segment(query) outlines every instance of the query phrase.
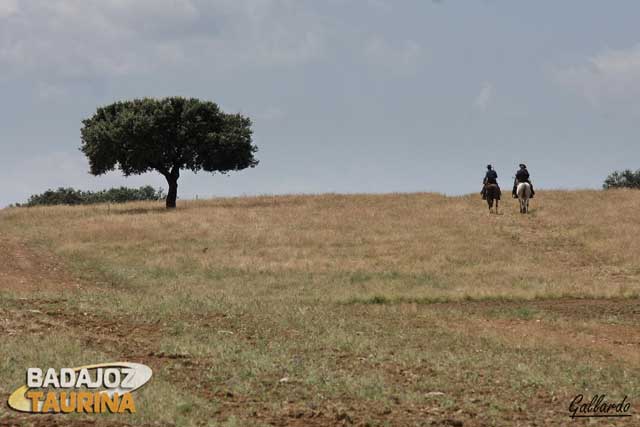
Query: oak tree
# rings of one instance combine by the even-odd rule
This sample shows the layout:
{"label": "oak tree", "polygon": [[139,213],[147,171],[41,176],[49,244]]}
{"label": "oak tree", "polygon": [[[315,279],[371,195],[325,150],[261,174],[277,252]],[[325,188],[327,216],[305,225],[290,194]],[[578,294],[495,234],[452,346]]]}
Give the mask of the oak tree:
{"label": "oak tree", "polygon": [[239,114],[225,114],[215,103],[192,98],[171,97],[160,99],[148,98],[117,102],[97,109],[95,114],[82,122],[80,149],[89,159],[91,175],[100,175],[119,168],[125,176],[141,174],[154,170],[166,177],[168,185],[166,208],[175,208],[180,171],[186,169],[195,172],[201,171],[226,173],[256,166],[259,162],[254,158],[257,148],[252,142],[251,119]]}

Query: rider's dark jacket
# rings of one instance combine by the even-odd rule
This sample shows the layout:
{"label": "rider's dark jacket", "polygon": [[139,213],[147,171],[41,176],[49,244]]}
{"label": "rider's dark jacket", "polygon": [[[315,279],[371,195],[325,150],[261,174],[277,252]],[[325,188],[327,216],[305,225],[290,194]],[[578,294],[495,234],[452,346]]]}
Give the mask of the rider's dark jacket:
{"label": "rider's dark jacket", "polygon": [[515,177],[517,182],[529,182],[530,175],[527,169],[519,169],[516,173]]}
{"label": "rider's dark jacket", "polygon": [[497,172],[494,170],[488,170],[485,175],[484,182],[486,184],[497,184],[497,180],[498,176]]}

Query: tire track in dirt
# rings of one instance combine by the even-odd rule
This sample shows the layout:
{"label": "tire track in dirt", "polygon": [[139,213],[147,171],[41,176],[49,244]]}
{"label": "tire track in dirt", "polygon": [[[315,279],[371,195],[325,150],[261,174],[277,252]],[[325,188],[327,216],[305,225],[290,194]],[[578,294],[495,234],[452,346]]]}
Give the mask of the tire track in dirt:
{"label": "tire track in dirt", "polygon": [[34,250],[19,240],[6,237],[0,237],[0,282],[0,291],[9,291],[15,293],[29,294],[39,291],[60,291],[80,288],[80,283],[76,281],[66,271],[63,263],[51,254]]}
{"label": "tire track in dirt", "polygon": [[[0,311],[0,338],[31,335],[43,336],[52,330],[63,328],[73,336],[81,338],[83,344],[114,355],[118,359],[142,359],[141,355],[153,348],[153,343],[159,340],[161,330],[154,325],[133,323],[124,318],[110,319],[103,319],[91,313],[84,313],[67,306],[68,301],[63,293],[87,288],[93,285],[78,282],[67,270],[64,263],[52,254],[29,246],[20,240],[2,236],[0,243],[0,292],[6,292],[18,298],[4,301]],[[102,426],[129,427],[129,423],[110,420],[64,418],[57,416],[36,416],[25,414],[13,413],[7,406],[8,395],[3,395],[0,410],[0,427],[60,427]],[[152,423],[143,426],[166,426],[170,424]],[[158,363],[150,363],[157,369]],[[41,297],[40,293],[47,295]]]}
{"label": "tire track in dirt", "polygon": [[[156,371],[175,378],[176,384],[190,393],[196,385],[205,397],[218,400],[222,407],[214,416],[224,418],[242,413],[248,402],[246,398],[228,392],[211,390],[201,377],[201,373],[212,361],[186,355],[170,354],[159,351],[161,339],[169,334],[166,325],[175,319],[166,319],[162,322],[151,323],[137,322],[126,316],[112,316],[105,318],[95,313],[81,311],[72,306],[72,301],[64,297],[63,291],[100,289],[95,284],[82,282],[82,286],[67,272],[63,262],[51,254],[31,247],[16,239],[2,237],[0,241],[0,259],[5,260],[0,265],[0,291],[6,291],[19,297],[4,302],[4,307],[0,307],[0,337],[17,337],[29,335],[44,336],[54,329],[64,330],[70,335],[81,341],[83,345],[108,354],[115,360],[124,360],[146,364]],[[117,427],[126,427],[129,423],[86,419],[74,419],[11,413],[7,405],[8,395],[0,395],[5,413],[0,415],[0,427],[17,426],[71,426],[113,425]],[[268,422],[275,425],[328,425],[332,424],[323,411],[310,411],[302,418],[300,409],[289,409],[286,414],[256,414],[254,419]],[[200,319],[180,319],[189,322],[204,322],[214,330],[229,329],[224,316],[211,315]],[[39,293],[45,291],[47,296],[39,298]],[[60,290],[60,298],[54,295]],[[155,423],[151,425],[172,425]]]}

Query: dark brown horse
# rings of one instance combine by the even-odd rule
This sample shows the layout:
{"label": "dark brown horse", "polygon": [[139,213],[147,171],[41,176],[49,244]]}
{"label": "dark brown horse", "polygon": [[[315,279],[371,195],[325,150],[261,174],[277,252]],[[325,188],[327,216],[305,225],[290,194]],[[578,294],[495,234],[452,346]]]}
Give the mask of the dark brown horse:
{"label": "dark brown horse", "polygon": [[496,206],[495,213],[498,214],[499,202],[501,195],[501,190],[497,184],[487,184],[485,188],[486,194],[485,192],[487,202],[489,209],[489,213],[493,213],[493,209],[494,201]]}

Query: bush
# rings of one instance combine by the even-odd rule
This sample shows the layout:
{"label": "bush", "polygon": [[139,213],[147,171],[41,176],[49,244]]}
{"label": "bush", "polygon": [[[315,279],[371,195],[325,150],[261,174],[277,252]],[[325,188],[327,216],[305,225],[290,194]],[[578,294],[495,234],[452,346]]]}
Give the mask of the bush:
{"label": "bush", "polygon": [[129,188],[125,187],[113,188],[96,192],[78,190],[71,188],[59,188],[55,190],[50,189],[41,194],[33,195],[29,198],[28,202],[23,204],[18,204],[15,206],[25,206],[29,207],[34,206],[59,205],[82,205],[102,203],[122,203],[132,201],[137,201],[162,200],[166,197],[162,189],[156,191],[151,185],[138,188]]}
{"label": "bush", "polygon": [[640,189],[640,169],[634,172],[628,169],[623,171],[616,171],[610,174],[605,180],[603,186],[604,189],[619,188],[633,188]]}

